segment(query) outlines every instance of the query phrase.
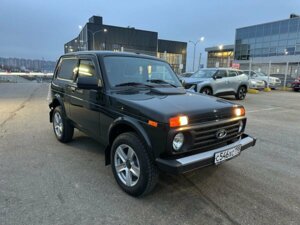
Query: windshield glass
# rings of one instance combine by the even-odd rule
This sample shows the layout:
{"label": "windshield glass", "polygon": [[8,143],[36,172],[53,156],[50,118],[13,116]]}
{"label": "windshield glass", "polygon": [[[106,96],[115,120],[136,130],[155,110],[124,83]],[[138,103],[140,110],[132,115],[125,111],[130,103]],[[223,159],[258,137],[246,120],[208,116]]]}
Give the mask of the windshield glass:
{"label": "windshield glass", "polygon": [[129,86],[133,84],[150,84],[154,86],[159,85],[165,85],[177,87],[182,87],[181,83],[170,67],[167,63],[161,61],[137,57],[111,56],[104,57],[104,61],[107,77],[109,83],[112,87],[121,86],[126,86],[126,84]]}
{"label": "windshield glass", "polygon": [[218,70],[200,70],[196,72],[192,75],[191,74],[191,78],[212,78],[212,77],[216,72]]}

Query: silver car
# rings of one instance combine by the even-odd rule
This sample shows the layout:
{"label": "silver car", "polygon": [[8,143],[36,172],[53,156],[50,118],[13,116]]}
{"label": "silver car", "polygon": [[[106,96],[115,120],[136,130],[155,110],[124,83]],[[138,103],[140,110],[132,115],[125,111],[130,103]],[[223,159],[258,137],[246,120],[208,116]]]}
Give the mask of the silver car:
{"label": "silver car", "polygon": [[188,78],[180,78],[183,80],[185,88],[188,89],[193,90],[197,92],[209,95],[221,96],[230,95],[235,95],[236,99],[241,100],[245,98],[247,93],[248,85],[248,76],[241,71],[236,69],[228,68],[211,68],[207,69],[203,69],[199,70],[193,74]]}
{"label": "silver car", "polygon": [[250,79],[260,80],[264,82],[266,88],[267,87],[269,83],[269,85],[270,88],[274,89],[281,86],[281,80],[278,78],[270,76],[269,78],[269,82],[268,81],[268,75],[262,72],[254,71],[244,70],[244,73],[249,76]]}

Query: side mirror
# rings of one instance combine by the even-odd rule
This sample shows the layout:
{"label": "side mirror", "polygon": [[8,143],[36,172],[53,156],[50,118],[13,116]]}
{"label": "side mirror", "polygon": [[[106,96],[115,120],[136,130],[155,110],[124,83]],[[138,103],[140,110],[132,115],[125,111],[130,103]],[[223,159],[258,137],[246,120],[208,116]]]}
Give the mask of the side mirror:
{"label": "side mirror", "polygon": [[78,77],[77,82],[77,87],[80,89],[93,89],[95,90],[100,89],[98,88],[102,86],[102,83],[98,81],[101,81],[92,77]]}
{"label": "side mirror", "polygon": [[219,75],[214,75],[213,78],[213,79],[217,80],[215,79],[221,79],[223,77]]}

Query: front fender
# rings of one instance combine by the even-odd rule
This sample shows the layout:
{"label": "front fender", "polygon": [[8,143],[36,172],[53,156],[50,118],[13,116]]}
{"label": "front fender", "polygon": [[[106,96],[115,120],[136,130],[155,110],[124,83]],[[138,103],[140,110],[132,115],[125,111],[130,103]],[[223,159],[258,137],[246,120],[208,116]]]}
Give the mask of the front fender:
{"label": "front fender", "polygon": [[123,117],[119,117],[116,119],[114,121],[109,127],[108,132],[108,140],[110,140],[110,135],[114,128],[118,126],[119,125],[124,125],[122,124],[129,126],[136,131],[139,136],[143,138],[147,146],[147,147],[151,148],[152,147],[151,142],[145,130],[142,126],[139,121],[131,118],[130,117],[122,116]]}
{"label": "front fender", "polygon": [[119,126],[124,125],[128,126],[138,134],[138,136],[142,138],[147,147],[147,149],[152,149],[152,145],[150,139],[145,130],[142,126],[139,121],[125,116],[121,116],[123,117],[119,117],[113,121],[109,127],[107,134],[108,134],[107,139],[108,141],[109,139],[109,144],[106,146],[105,151],[105,165],[109,165],[111,161],[110,154],[112,144],[113,140],[113,134],[118,127]]}
{"label": "front fender", "polygon": [[58,106],[58,105],[61,106],[61,107],[63,111],[64,115],[66,115],[65,106],[62,99],[61,98],[59,94],[55,94],[53,97],[52,101],[49,105],[50,110],[49,114],[49,118],[50,122],[54,122],[52,120],[53,112],[54,108]]}

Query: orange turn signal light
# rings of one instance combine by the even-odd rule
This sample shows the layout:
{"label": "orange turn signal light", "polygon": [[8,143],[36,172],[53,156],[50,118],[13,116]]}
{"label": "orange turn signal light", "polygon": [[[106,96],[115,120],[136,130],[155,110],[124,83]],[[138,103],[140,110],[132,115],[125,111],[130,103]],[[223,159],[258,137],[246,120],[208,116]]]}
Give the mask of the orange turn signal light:
{"label": "orange turn signal light", "polygon": [[150,120],[148,120],[148,125],[155,127],[159,126],[158,125],[158,123],[154,121]]}
{"label": "orange turn signal light", "polygon": [[245,109],[243,108],[235,108],[234,111],[235,116],[239,116],[237,117],[241,116],[244,116],[245,114]]}
{"label": "orange turn signal light", "polygon": [[188,117],[186,116],[176,116],[178,117],[173,117],[169,119],[169,123],[170,127],[177,127],[181,126],[188,125]]}

